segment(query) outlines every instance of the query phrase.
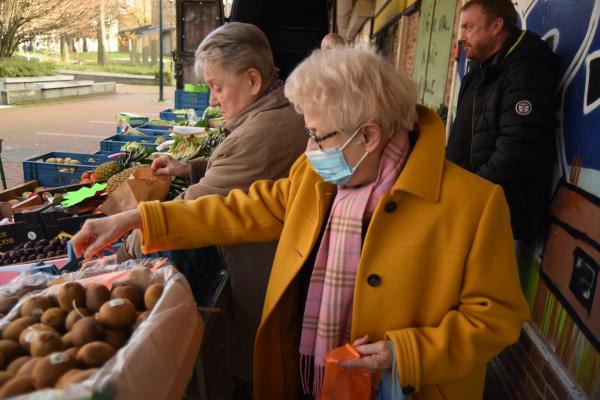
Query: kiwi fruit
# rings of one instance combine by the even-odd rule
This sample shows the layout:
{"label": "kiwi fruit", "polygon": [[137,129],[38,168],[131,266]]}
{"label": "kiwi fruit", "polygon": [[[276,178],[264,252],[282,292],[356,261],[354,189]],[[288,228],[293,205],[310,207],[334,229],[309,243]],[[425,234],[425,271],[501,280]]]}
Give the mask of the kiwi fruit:
{"label": "kiwi fruit", "polygon": [[87,343],[95,341],[102,339],[103,335],[103,331],[101,326],[99,322],[93,317],[85,317],[76,322],[72,330],[72,340],[73,344],[77,347],[81,347]]}
{"label": "kiwi fruit", "polygon": [[8,365],[7,370],[7,371],[13,375],[16,375],[18,371],[25,363],[31,359],[31,357],[29,356],[22,356],[15,359]]}
{"label": "kiwi fruit", "polygon": [[43,358],[39,357],[32,357],[27,361],[19,368],[17,372],[17,376],[26,375],[31,375],[32,372],[35,365]]}
{"label": "kiwi fruit", "polygon": [[121,329],[130,327],[134,322],[136,318],[136,314],[135,307],[131,301],[126,298],[115,298],[106,303],[101,307],[97,317],[101,324],[109,328],[116,329]]}
{"label": "kiwi fruit", "polygon": [[79,308],[76,310],[71,310],[68,315],[65,321],[65,326],[68,331],[72,330],[73,327],[75,323],[76,322],[81,319],[88,316],[92,316],[93,312],[90,310],[86,308]]}
{"label": "kiwi fruit", "polygon": [[133,329],[137,329],[141,323],[145,321],[148,317],[150,315],[150,311],[145,311],[138,314],[135,322],[133,326]]}
{"label": "kiwi fruit", "polygon": [[143,307],[143,301],[142,296],[139,290],[135,286],[130,284],[125,284],[127,285],[118,286],[112,289],[111,298],[116,299],[120,298],[127,299],[134,305],[135,309],[141,310]]}
{"label": "kiwi fruit", "polygon": [[92,368],[90,369],[82,370],[78,369],[74,369],[69,371],[61,377],[58,381],[55,386],[56,389],[63,389],[73,384],[79,383],[87,379],[95,373],[99,368]]}
{"label": "kiwi fruit", "polygon": [[76,282],[68,282],[63,285],[58,291],[57,297],[60,307],[68,311],[72,310],[74,308],[74,304],[77,308],[81,308],[85,307],[85,290],[82,285]]}
{"label": "kiwi fruit", "polygon": [[30,316],[38,320],[39,320],[42,315],[48,308],[52,307],[52,303],[48,297],[40,296],[34,297],[28,299],[22,304],[21,309],[21,316]]}
{"label": "kiwi fruit", "polygon": [[68,311],[58,307],[54,307],[46,310],[43,314],[41,318],[41,322],[59,331],[65,331],[65,323],[68,313]]}
{"label": "kiwi fruit", "polygon": [[31,377],[32,376],[25,375],[19,376],[13,378],[4,384],[0,390],[0,398],[6,398],[18,395],[29,393],[36,390]]}
{"label": "kiwi fruit", "polygon": [[71,357],[75,359],[77,359],[77,358],[80,348],[76,347],[72,347],[64,351],[66,353]]}
{"label": "kiwi fruit", "polygon": [[69,332],[68,332],[62,336],[63,348],[66,349],[74,347],[73,338],[73,332],[71,331]]}
{"label": "kiwi fruit", "polygon": [[106,329],[104,332],[104,342],[110,345],[115,349],[119,349],[124,346],[127,342],[129,338],[128,334],[122,330],[112,329]]}
{"label": "kiwi fruit", "polygon": [[161,296],[164,289],[164,284],[157,283],[149,286],[146,290],[144,294],[144,302],[147,310],[151,310],[158,301]]}
{"label": "kiwi fruit", "polygon": [[0,296],[0,313],[3,314],[7,314],[14,306],[19,300],[19,298],[14,296]]}
{"label": "kiwi fruit", "polygon": [[30,316],[24,316],[12,322],[3,330],[2,334],[2,338],[17,341],[22,331],[29,326],[34,324],[36,322],[35,319]]}
{"label": "kiwi fruit", "polygon": [[42,331],[37,334],[31,342],[30,350],[32,357],[43,357],[57,351],[61,351],[63,349],[63,345],[60,336],[55,333],[47,331]]}
{"label": "kiwi fruit", "polygon": [[34,385],[38,389],[53,387],[61,376],[71,369],[77,368],[78,364],[77,360],[73,358],[66,352],[55,352],[41,359],[35,366],[31,375]]}
{"label": "kiwi fruit", "polygon": [[14,374],[13,374],[8,371],[0,371],[0,388],[6,383],[11,380],[14,376]]}
{"label": "kiwi fruit", "polygon": [[21,354],[21,348],[17,342],[12,340],[8,340],[4,339],[5,340],[0,340],[0,352],[4,356],[5,364],[8,364]]}
{"label": "kiwi fruit", "polygon": [[23,350],[28,351],[30,350],[31,343],[35,337],[39,332],[47,331],[57,333],[54,329],[44,324],[40,323],[36,323],[24,329],[19,337],[19,344]]}
{"label": "kiwi fruit", "polygon": [[108,288],[105,285],[93,283],[87,287],[86,294],[86,306],[91,310],[97,312],[103,304],[111,298],[111,294]]}
{"label": "kiwi fruit", "polygon": [[115,348],[104,342],[100,341],[96,341],[87,344],[82,347],[78,353],[77,360],[84,366],[88,368],[99,367],[101,366],[113,356],[116,352]]}

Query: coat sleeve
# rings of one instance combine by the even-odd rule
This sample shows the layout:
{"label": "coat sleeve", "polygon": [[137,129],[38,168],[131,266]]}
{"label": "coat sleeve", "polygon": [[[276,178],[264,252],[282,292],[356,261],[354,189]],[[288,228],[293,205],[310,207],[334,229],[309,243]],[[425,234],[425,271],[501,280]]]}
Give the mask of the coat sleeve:
{"label": "coat sleeve", "polygon": [[542,65],[540,61],[535,62],[527,60],[512,65],[506,75],[502,89],[502,96],[499,106],[498,136],[495,144],[496,149],[487,162],[476,172],[482,177],[495,183],[506,184],[529,180],[533,175],[538,174],[541,168],[547,168],[548,159],[553,157],[556,121],[556,105],[554,93],[556,86],[556,79],[550,67]]}
{"label": "coat sleeve", "polygon": [[385,332],[386,336],[396,344],[396,359],[399,380],[403,386],[411,386],[418,390],[422,386],[456,379],[467,374],[475,367],[485,364],[504,348],[518,339],[522,323],[528,319],[529,311],[520,287],[513,242],[508,215],[508,208],[500,187],[496,185],[482,213],[464,268],[462,284],[456,306],[445,314],[438,326],[416,327]]}
{"label": "coat sleeve", "polygon": [[281,233],[291,190],[294,171],[301,162],[300,159],[292,169],[290,178],[283,178],[279,180],[262,180],[255,182],[247,193],[241,190],[232,190],[227,197],[216,195],[204,196],[194,200],[178,200],[162,203],[158,201],[140,203],[139,207],[142,221],[142,248],[145,253],[168,249],[172,250],[204,247],[212,245],[230,245],[242,243],[277,241]]}

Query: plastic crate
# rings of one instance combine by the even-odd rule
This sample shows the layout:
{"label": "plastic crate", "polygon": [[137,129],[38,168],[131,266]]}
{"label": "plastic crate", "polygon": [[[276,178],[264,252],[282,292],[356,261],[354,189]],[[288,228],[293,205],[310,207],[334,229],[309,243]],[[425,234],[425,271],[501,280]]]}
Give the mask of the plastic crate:
{"label": "plastic crate", "polygon": [[140,142],[147,148],[153,151],[155,151],[158,145],[154,143],[155,137],[134,136],[124,135],[116,135],[100,141],[100,151],[104,151],[113,153],[121,151],[121,147],[128,142]]}
{"label": "plastic crate", "polygon": [[[168,136],[171,132],[163,130],[152,129],[140,128],[134,128],[141,133],[142,133],[147,136],[152,136],[156,137],[161,136]],[[124,133],[127,134],[127,132]]]}
{"label": "plastic crate", "polygon": [[179,89],[175,90],[175,109],[195,109],[197,114],[201,115],[204,111],[209,105],[210,93],[208,92],[189,92]]}
{"label": "plastic crate", "polygon": [[[25,181],[33,180],[37,180],[40,186],[49,187],[63,186],[72,184],[79,183],[82,173],[86,171],[92,171],[99,165],[110,160],[107,155],[99,154],[76,153],[62,152],[52,152],[23,161],[23,173]],[[43,160],[50,158],[67,158],[67,157],[81,162],[81,164],[69,164],[47,163]]]}
{"label": "plastic crate", "polygon": [[187,114],[173,112],[173,109],[168,109],[159,113],[159,117],[161,120],[170,121],[180,122],[185,121],[188,119]]}
{"label": "plastic crate", "polygon": [[150,123],[141,126],[135,129],[145,129],[160,130],[165,131],[172,132],[173,126],[159,125]]}

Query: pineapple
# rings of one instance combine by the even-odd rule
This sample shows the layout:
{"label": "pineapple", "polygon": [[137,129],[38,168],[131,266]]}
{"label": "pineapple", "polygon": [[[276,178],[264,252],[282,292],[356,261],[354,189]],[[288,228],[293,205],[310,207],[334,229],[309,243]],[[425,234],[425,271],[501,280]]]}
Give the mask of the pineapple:
{"label": "pineapple", "polygon": [[104,163],[95,168],[92,175],[94,176],[95,180],[99,182],[107,180],[114,175],[122,171],[122,167],[118,161],[111,161]]}
{"label": "pineapple", "polygon": [[108,179],[107,186],[106,190],[108,194],[114,192],[122,183],[126,181],[134,170],[141,168],[151,168],[147,165],[139,165],[132,167],[128,168],[114,175]]}
{"label": "pineapple", "polygon": [[94,170],[92,174],[97,182],[106,181],[111,177],[145,160],[149,154],[145,147],[127,153],[127,157],[118,159],[118,161],[109,161],[100,165]]}

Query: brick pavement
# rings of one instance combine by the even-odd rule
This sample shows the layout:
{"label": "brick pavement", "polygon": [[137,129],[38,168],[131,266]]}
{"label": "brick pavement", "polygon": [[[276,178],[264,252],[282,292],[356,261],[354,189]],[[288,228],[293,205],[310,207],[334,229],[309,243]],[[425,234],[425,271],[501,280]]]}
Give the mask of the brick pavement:
{"label": "brick pavement", "polygon": [[158,102],[158,86],[122,85],[118,83],[116,93],[114,94],[33,104],[0,109],[0,135],[3,139],[2,160],[6,174],[8,187],[20,184],[23,180],[21,161],[51,151],[63,151],[92,153],[99,150],[99,141],[103,138],[115,134],[115,115],[121,112],[132,112],[146,115],[152,119],[157,118],[160,111],[173,107],[174,87],[165,87],[165,102]]}

